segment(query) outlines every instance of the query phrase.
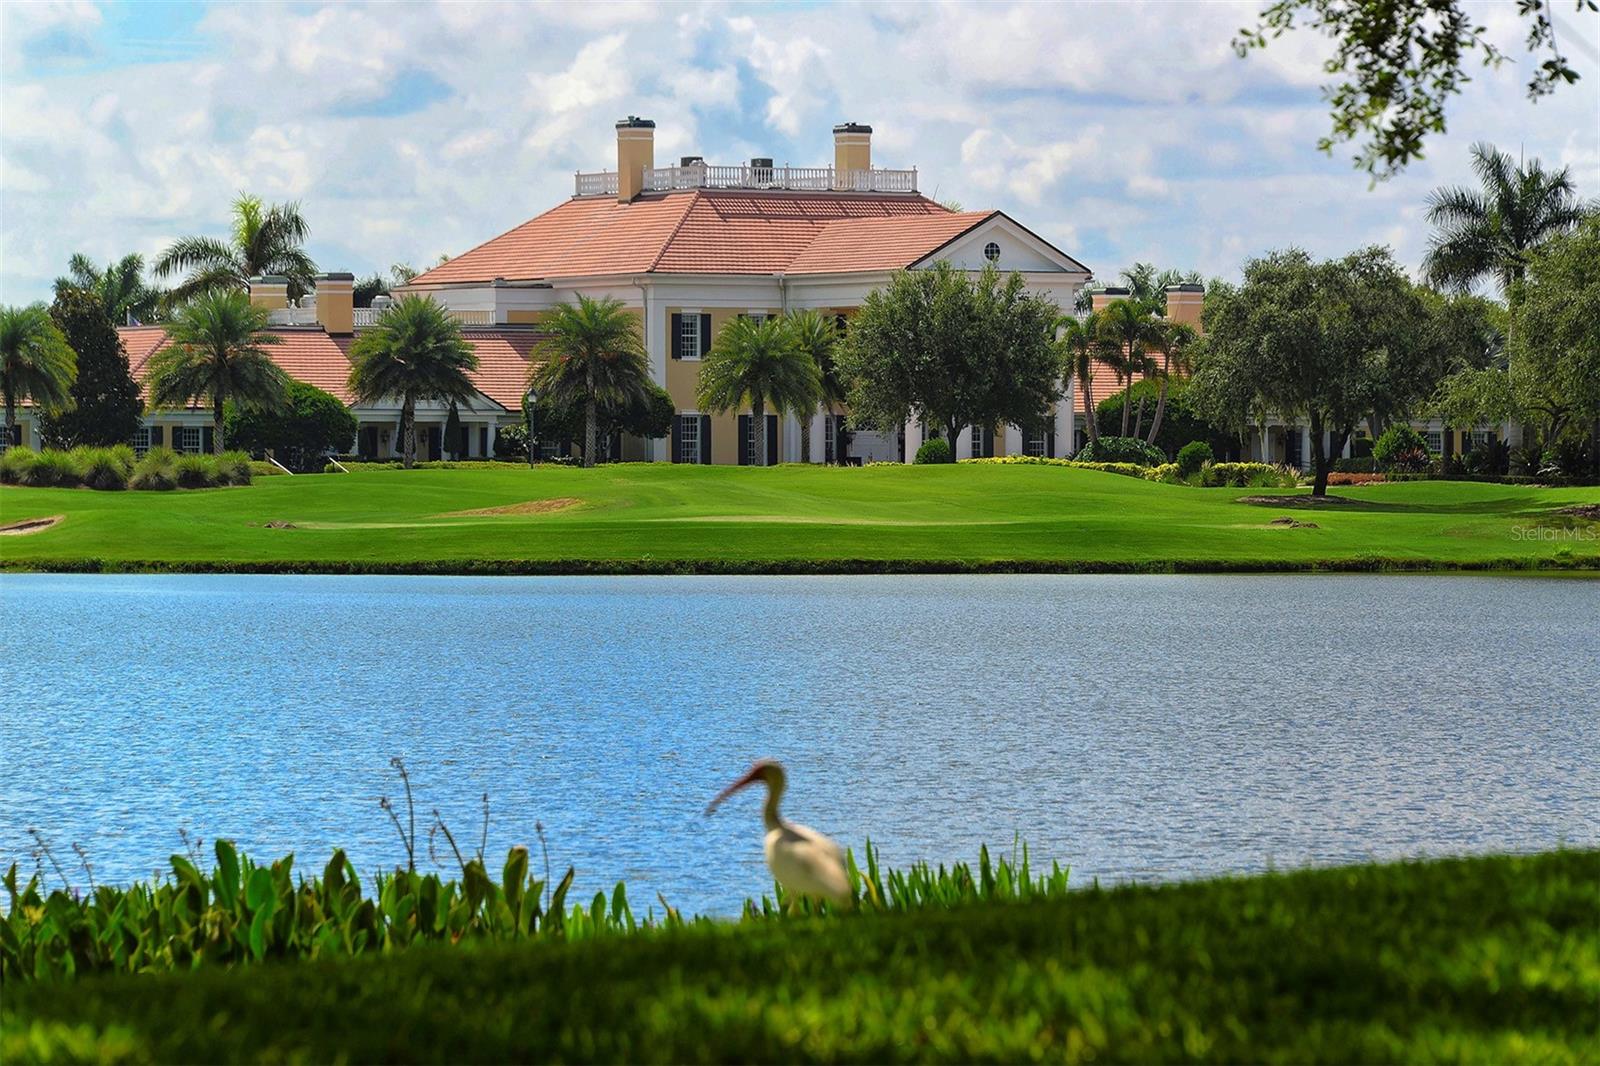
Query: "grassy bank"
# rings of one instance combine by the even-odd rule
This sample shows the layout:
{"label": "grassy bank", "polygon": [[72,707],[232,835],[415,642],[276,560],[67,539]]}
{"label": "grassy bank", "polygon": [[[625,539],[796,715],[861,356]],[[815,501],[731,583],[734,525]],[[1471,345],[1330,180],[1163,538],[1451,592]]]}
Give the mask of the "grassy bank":
{"label": "grassy bank", "polygon": [[1018,465],[732,468],[639,464],[584,470],[557,467],[395,470],[263,479],[252,487],[160,494],[0,487],[0,524],[60,515],[61,521],[37,533],[0,537],[0,564],[9,569],[526,573],[598,572],[1191,571],[1334,569],[1463,569],[1600,567],[1600,523],[1559,513],[1563,507],[1600,500],[1600,490],[1428,482],[1339,489],[1346,502],[1313,509],[1237,502],[1260,490],[1188,488],[1079,469]]}
{"label": "grassy bank", "polygon": [[1347,868],[1169,886],[1079,892],[1062,899],[736,925],[696,925],[570,942],[421,947],[385,957],[84,979],[66,988],[48,981],[8,985],[0,1024],[3,1060],[202,1061],[1086,1061],[1594,1061],[1600,1053],[1594,1010],[1600,991],[1600,852],[1560,853]]}

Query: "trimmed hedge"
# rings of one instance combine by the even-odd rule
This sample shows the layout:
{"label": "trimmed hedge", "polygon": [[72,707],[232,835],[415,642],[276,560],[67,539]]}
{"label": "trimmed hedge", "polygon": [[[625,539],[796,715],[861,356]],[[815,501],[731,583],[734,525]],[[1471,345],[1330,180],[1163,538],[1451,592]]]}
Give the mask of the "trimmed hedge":
{"label": "trimmed hedge", "polygon": [[204,454],[179,455],[164,447],[153,448],[137,460],[130,445],[108,447],[80,446],[68,452],[49,448],[36,453],[26,448],[11,448],[0,459],[0,483],[37,487],[73,488],[82,487],[107,491],[125,490],[162,491],[177,487],[196,488],[250,484],[256,467],[246,452],[232,451],[219,456]]}
{"label": "trimmed hedge", "polygon": [[1083,462],[1132,463],[1148,467],[1162,465],[1167,459],[1166,455],[1153,445],[1137,438],[1114,436],[1102,436],[1090,442],[1076,454]]}
{"label": "trimmed hedge", "polygon": [[1360,866],[1156,886],[1084,889],[1062,899],[736,925],[714,923],[571,942],[423,946],[394,956],[82,979],[67,990],[52,982],[8,982],[0,1020],[0,1060],[25,1061],[1068,1062],[1595,1061],[1600,1055],[1593,1005],[1600,996],[1600,853],[1568,852]]}
{"label": "trimmed hedge", "polygon": [[948,443],[941,438],[934,438],[924,442],[917,450],[914,457],[914,464],[942,464],[954,461],[954,455]]}

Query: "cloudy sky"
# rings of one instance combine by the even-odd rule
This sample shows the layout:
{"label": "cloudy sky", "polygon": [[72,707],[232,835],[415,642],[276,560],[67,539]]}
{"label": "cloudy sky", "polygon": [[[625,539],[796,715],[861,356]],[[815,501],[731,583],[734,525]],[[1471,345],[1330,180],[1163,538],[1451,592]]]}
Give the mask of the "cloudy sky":
{"label": "cloudy sky", "polygon": [[1314,148],[1329,123],[1319,92],[1322,40],[1302,33],[1241,61],[1228,45],[1258,3],[654,4],[588,1],[553,4],[1,4],[0,15],[0,303],[42,299],[75,250],[104,261],[133,250],[152,256],[176,235],[225,233],[228,203],[238,190],[300,201],[314,232],[309,248],[322,269],[366,272],[461,252],[570,196],[572,171],[615,167],[613,121],[629,112],[655,118],[658,162],[688,153],[730,163],[762,154],[799,165],[831,163],[831,124],[848,120],[873,124],[876,164],[919,167],[924,192],[971,208],[1001,208],[1108,277],[1135,260],[1232,276],[1246,256],[1293,243],[1329,255],[1369,242],[1387,243],[1414,266],[1427,239],[1420,204],[1431,186],[1467,180],[1467,147],[1479,139],[1571,167],[1585,195],[1600,195],[1600,21],[1558,1],[1561,36],[1586,80],[1535,106],[1523,97],[1527,63],[1512,0],[1474,8],[1520,65],[1482,72],[1450,109],[1450,134],[1430,140],[1428,160],[1375,189],[1340,150],[1332,159]]}

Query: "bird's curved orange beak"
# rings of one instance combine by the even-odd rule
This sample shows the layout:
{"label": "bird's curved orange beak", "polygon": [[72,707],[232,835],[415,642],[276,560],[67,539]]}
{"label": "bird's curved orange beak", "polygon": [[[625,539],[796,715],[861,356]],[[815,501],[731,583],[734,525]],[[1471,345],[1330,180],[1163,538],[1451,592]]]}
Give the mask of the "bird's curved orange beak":
{"label": "bird's curved orange beak", "polygon": [[762,767],[758,765],[728,786],[709,803],[704,812],[707,816],[711,815],[721,803],[740,790],[762,780]]}

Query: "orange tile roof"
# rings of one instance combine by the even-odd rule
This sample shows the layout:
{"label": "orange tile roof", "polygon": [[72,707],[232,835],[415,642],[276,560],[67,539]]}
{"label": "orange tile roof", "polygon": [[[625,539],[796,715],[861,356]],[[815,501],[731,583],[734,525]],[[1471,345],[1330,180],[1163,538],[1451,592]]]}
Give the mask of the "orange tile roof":
{"label": "orange tile roof", "polygon": [[992,214],[984,212],[955,213],[925,197],[700,189],[642,196],[626,205],[607,197],[575,198],[413,279],[413,286],[491,281],[498,276],[513,281],[651,272],[757,274],[896,269],[910,265]]}
{"label": "orange tile roof", "polygon": [[[468,373],[481,394],[512,411],[520,410],[531,358],[545,335],[534,331],[509,329],[505,330],[467,330],[462,333],[479,358],[479,369]],[[275,329],[279,343],[265,346],[274,362],[295,379],[327,391],[348,405],[353,401],[346,385],[350,367],[349,352],[354,336],[331,336],[319,327]],[[168,341],[165,329],[159,326],[119,327],[117,331],[129,356],[130,368],[144,396],[144,374],[150,357]]]}

